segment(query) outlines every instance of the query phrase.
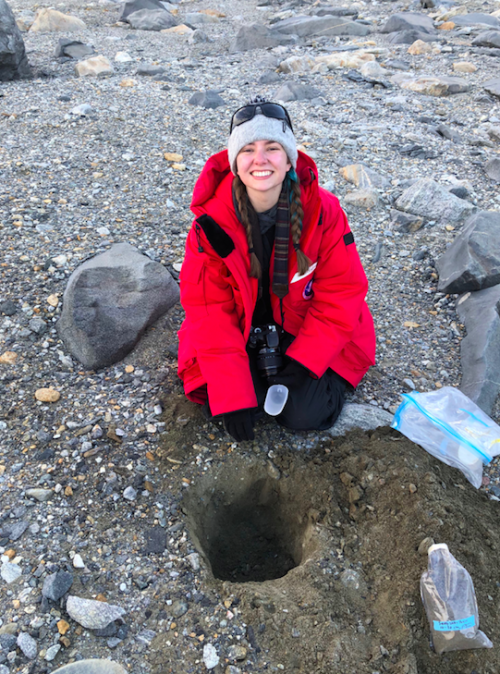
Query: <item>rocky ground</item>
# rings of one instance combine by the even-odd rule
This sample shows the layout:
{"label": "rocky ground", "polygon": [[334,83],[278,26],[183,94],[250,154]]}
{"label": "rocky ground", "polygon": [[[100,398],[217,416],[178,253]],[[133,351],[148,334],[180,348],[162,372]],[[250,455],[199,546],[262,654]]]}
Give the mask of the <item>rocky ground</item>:
{"label": "rocky ground", "polygon": [[[438,15],[448,9],[422,9],[420,3],[350,3],[373,33],[365,37],[310,37],[271,49],[235,53],[230,48],[240,27],[312,11],[311,5],[200,0],[179,5],[178,17],[210,8],[226,15],[201,25],[196,36],[136,30],[118,21],[118,5],[64,1],[56,9],[84,20],[86,28],[76,33],[22,33],[35,78],[0,85],[0,354],[15,353],[0,364],[0,465],[2,581],[0,585],[0,674],[47,672],[84,657],[110,657],[135,673],[200,672],[210,667],[219,672],[308,671],[423,673],[440,672],[498,672],[495,650],[435,657],[428,647],[427,627],[418,594],[418,578],[427,561],[415,551],[425,536],[453,544],[474,577],[486,634],[498,645],[498,587],[490,577],[499,543],[494,531],[500,478],[496,463],[488,468],[483,494],[395,433],[335,441],[327,434],[291,434],[268,422],[259,422],[256,442],[238,446],[183,398],[176,374],[176,332],[183,318],[178,306],[154,325],[125,361],[99,372],[84,371],[66,351],[55,329],[68,276],[83,260],[125,240],[178,275],[191,218],[189,206],[193,184],[207,157],[225,146],[231,111],[257,92],[273,98],[282,85],[296,82],[316,89],[313,99],[287,102],[298,140],[317,163],[321,180],[344,204],[370,283],[369,301],[377,326],[378,361],[351,398],[393,412],[403,391],[460,384],[460,343],[465,333],[455,310],[456,297],[438,293],[434,262],[459,233],[463,221],[431,217],[439,202],[429,199],[429,214],[419,228],[392,221],[391,208],[416,178],[431,178],[445,187],[453,187],[480,209],[499,211],[498,183],[484,172],[487,161],[499,156],[500,144],[491,129],[500,125],[500,100],[482,86],[500,75],[498,50],[471,45],[482,28],[466,25],[438,33],[428,52],[414,55],[378,31],[392,14],[406,10]],[[206,562],[219,569],[218,532],[228,524],[210,519],[219,474],[224,508],[236,503],[243,517],[262,506],[280,514],[271,533],[263,531],[263,540],[280,540],[280,548],[269,552],[283,571],[299,563],[284,579],[249,584],[239,560],[215,582]],[[292,56],[315,58],[361,47],[370,50],[389,72],[376,84],[349,68],[275,72],[280,63]],[[74,60],[54,57],[60,35],[79,39],[112,62],[113,72],[101,78],[76,76]],[[466,84],[462,93],[436,97],[401,88],[391,77],[401,72],[413,75],[460,76]],[[109,626],[88,622],[90,607],[67,605],[67,594],[78,598],[103,600],[124,610]],[[342,167],[363,162],[376,173],[377,189],[362,193],[338,172]],[[214,110],[188,103],[192,94],[216,90],[225,103]],[[237,529],[224,542],[226,553],[253,545]],[[15,0],[11,9],[29,22],[38,4]],[[466,2],[465,10],[490,13],[500,8],[499,2]],[[38,400],[34,393],[50,386],[61,395],[55,403]],[[467,73],[455,73],[453,63],[466,61],[476,67]]]}

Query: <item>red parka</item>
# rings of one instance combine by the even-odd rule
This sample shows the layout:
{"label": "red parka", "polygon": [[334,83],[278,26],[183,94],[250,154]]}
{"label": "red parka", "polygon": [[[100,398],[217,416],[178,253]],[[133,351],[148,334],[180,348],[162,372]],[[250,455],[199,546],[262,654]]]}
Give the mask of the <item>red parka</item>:
{"label": "red parka", "polygon": [[[249,276],[250,260],[245,230],[235,213],[232,195],[232,175],[225,150],[208,160],[195,186],[191,208],[196,217],[186,241],[186,253],[180,274],[180,294],[186,317],[179,332],[178,371],[188,398],[199,403],[205,402],[208,394],[212,415],[258,406],[246,350],[258,291],[258,281]],[[283,298],[284,330],[296,337],[286,353],[319,378],[330,367],[355,387],[375,360],[375,337],[373,321],[365,300],[368,284],[346,217],[336,197],[318,186],[317,168],[311,158],[299,151],[297,171],[300,181],[304,219],[300,247],[312,262],[308,272],[299,277],[293,244],[289,250],[289,293]],[[281,325],[279,299],[271,292],[271,301],[275,323]],[[271,259],[270,278],[272,284],[274,252]]]}

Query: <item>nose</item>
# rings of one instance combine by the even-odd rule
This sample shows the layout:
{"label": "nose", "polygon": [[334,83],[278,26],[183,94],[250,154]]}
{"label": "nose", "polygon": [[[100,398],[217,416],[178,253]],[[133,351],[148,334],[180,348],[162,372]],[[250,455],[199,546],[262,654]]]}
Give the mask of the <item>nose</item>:
{"label": "nose", "polygon": [[260,164],[266,163],[267,159],[266,152],[264,148],[257,148],[254,157],[254,162]]}

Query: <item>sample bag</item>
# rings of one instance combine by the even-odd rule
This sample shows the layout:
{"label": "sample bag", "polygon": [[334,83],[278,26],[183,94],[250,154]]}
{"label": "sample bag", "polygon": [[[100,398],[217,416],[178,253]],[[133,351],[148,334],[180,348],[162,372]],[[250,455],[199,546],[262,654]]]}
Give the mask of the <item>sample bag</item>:
{"label": "sample bag", "polygon": [[492,643],[484,633],[479,630],[479,618],[476,598],[472,580],[466,569],[453,557],[445,543],[430,546],[428,553],[428,570],[422,574],[420,585],[422,599],[430,626],[434,649],[439,654],[449,651],[482,648],[492,648]]}
{"label": "sample bag", "polygon": [[446,464],[460,469],[470,482],[478,489],[482,484],[482,466],[489,463],[493,457],[500,453],[500,427],[473,402],[459,390],[453,387],[444,387],[435,391],[423,393],[414,392],[403,395],[404,400],[396,411],[391,426]]}

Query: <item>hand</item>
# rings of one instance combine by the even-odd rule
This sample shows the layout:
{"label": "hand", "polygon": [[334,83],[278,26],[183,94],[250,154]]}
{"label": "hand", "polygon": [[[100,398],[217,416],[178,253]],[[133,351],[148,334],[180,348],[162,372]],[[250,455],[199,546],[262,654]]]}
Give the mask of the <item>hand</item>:
{"label": "hand", "polygon": [[252,414],[250,409],[246,409],[227,413],[223,415],[225,430],[238,442],[249,440],[253,440],[255,436],[254,437]]}
{"label": "hand", "polygon": [[269,377],[268,380],[271,385],[281,384],[289,388],[299,388],[306,382],[309,375],[309,371],[299,363],[297,361],[289,359],[287,364],[283,370],[276,375]]}

